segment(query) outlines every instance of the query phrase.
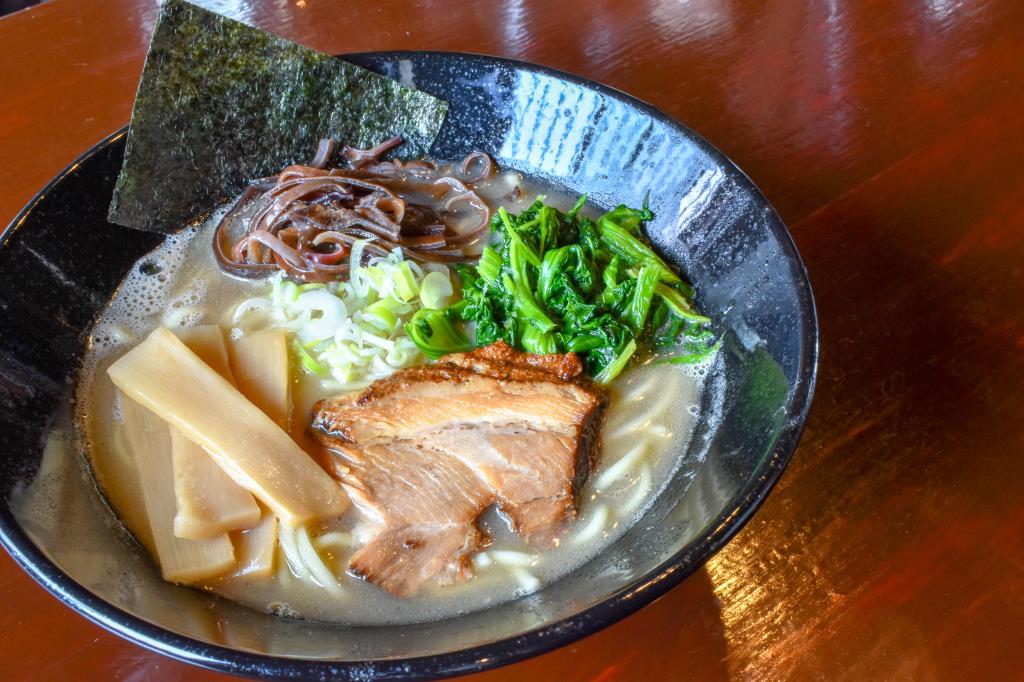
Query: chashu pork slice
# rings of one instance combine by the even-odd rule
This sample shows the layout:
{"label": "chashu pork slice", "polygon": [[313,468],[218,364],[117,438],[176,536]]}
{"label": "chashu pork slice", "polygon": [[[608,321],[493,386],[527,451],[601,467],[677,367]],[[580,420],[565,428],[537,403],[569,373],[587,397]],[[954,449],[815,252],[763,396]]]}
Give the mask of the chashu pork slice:
{"label": "chashu pork slice", "polygon": [[576,512],[574,494],[589,473],[596,429],[605,398],[598,390],[579,380],[582,368],[575,354],[539,356],[521,353],[500,342],[475,352],[448,356],[434,365],[402,370],[374,384],[361,393],[319,403],[315,408],[314,433],[344,460],[341,481],[362,510],[378,518],[383,530],[351,558],[350,570],[396,594],[411,595],[424,583],[447,584],[470,577],[469,561],[486,540],[475,527],[478,515],[496,502],[518,532],[532,543],[549,544]]}
{"label": "chashu pork slice", "polygon": [[469,561],[484,539],[473,523],[480,512],[494,501],[493,493],[460,461],[421,444],[410,441],[397,440],[390,443],[376,443],[358,447],[339,445],[339,450],[350,469],[343,482],[356,504],[382,522],[383,530],[352,557],[348,566],[353,573],[400,595],[413,594],[426,580],[446,585],[468,577]]}

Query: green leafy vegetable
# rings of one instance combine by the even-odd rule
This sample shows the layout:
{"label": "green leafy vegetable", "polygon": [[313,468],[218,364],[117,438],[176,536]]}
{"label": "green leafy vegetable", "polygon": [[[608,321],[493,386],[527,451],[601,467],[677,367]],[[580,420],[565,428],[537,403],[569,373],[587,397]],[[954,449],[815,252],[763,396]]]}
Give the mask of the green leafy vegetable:
{"label": "green leafy vegetable", "polygon": [[710,322],[710,319],[694,311],[690,302],[682,291],[671,288],[663,284],[657,284],[654,289],[655,293],[661,297],[674,314],[682,318],[698,324],[706,324]]}
{"label": "green leafy vegetable", "polygon": [[653,219],[654,215],[647,206],[645,200],[643,208],[639,210],[630,208],[624,205],[620,205],[603,216],[618,226],[628,231],[632,234],[636,234],[642,224]]}
{"label": "green leafy vegetable", "polygon": [[554,334],[542,331],[532,324],[527,324],[522,327],[520,338],[520,343],[523,349],[528,352],[538,354],[548,354],[560,352],[557,340]]}
{"label": "green leafy vegetable", "polygon": [[627,306],[623,317],[634,330],[638,332],[642,330],[647,320],[650,307],[662,268],[654,263],[648,262],[641,267],[632,291],[632,296]]}
{"label": "green leafy vegetable", "polygon": [[490,283],[494,282],[500,274],[502,263],[501,257],[495,250],[488,246],[484,248],[479,261],[478,267],[479,273],[485,282]]}
{"label": "green leafy vegetable", "polygon": [[566,214],[544,203],[543,196],[517,216],[500,209],[492,220],[492,229],[503,237],[500,248],[485,247],[477,267],[455,266],[462,283],[462,300],[443,311],[420,310],[409,325],[409,335],[430,357],[465,348],[470,343],[450,322],[461,321],[474,328],[477,347],[502,339],[518,349],[533,353],[578,352],[583,358],[588,372],[600,383],[610,382],[635,358],[643,343],[674,354],[658,361],[677,363],[699,362],[717,350],[712,333],[705,328],[710,320],[693,309],[692,288],[670,269],[647,243],[641,227],[654,216],[646,205],[639,210],[620,205],[595,221],[581,214],[585,196]]}
{"label": "green leafy vegetable", "polygon": [[605,384],[609,382],[622,371],[636,350],[637,346],[635,339],[631,339],[619,354],[597,374],[593,377],[597,383]]}

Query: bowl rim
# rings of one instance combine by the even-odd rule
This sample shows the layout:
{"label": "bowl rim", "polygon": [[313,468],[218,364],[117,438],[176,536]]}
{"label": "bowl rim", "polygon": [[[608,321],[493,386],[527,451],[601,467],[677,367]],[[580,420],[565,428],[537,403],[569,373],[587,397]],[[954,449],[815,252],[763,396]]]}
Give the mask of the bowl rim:
{"label": "bowl rim", "polygon": [[[706,526],[713,530],[680,550],[651,571],[613,593],[600,602],[566,618],[514,636],[455,651],[427,656],[363,661],[293,658],[248,652],[194,639],[157,626],[101,599],[63,572],[28,538],[7,506],[0,506],[0,542],[17,564],[64,604],[110,632],[150,650],[181,661],[220,672],[264,678],[322,677],[393,679],[457,676],[492,669],[546,653],[595,633],[652,603],[697,570],[742,529],[775,485],[792,456],[805,427],[816,385],[819,351],[819,329],[817,311],[806,267],[784,222],[753,181],[721,151],[696,132],[646,102],[617,89],[568,72],[520,60],[469,52],[433,50],[393,50],[346,53],[337,57],[412,58],[426,55],[465,59],[524,70],[573,83],[632,105],[649,117],[679,130],[718,162],[742,176],[782,227],[774,230],[796,281],[804,319],[797,381],[786,405],[784,421],[771,452],[762,459],[733,503]],[[0,234],[0,249],[19,230],[36,207],[69,175],[127,135],[127,124],[95,144],[61,171],[33,197]]]}

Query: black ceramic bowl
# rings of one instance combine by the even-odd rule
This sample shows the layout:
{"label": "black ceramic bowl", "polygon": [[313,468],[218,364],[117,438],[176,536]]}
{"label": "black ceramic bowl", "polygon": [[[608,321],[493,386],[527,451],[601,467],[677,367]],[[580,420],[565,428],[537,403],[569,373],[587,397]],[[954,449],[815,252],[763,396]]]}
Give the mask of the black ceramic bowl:
{"label": "black ceramic bowl", "polygon": [[[725,342],[715,370],[725,381],[708,382],[702,415],[684,465],[646,515],[609,549],[576,571],[526,598],[446,621],[393,627],[351,628],[279,618],[252,611],[199,591],[164,584],[150,561],[115,522],[79,469],[81,457],[69,456],[64,473],[44,451],[48,426],[57,410],[66,409],[90,324],[134,260],[156,245],[155,237],[109,224],[105,216],[124,147],[124,130],[99,143],[47,186],[3,234],[0,259],[0,540],[17,562],[54,595],[93,621],[140,645],[198,665],[241,674],[270,677],[395,678],[453,675],[501,665],[562,646],[614,622],[656,599],[699,567],[740,529],[776,481],[796,446],[812,398],[817,360],[817,324],[807,274],[783,223],[756,187],[728,159],[687,128],[631,97],[579,78],[535,66],[487,57],[440,53],[377,53],[352,56],[351,60],[449,100],[452,110],[432,153],[438,158],[456,158],[480,148],[500,163],[555,182],[573,192],[587,192],[598,205],[640,204],[649,189],[656,218],[648,231],[656,246],[697,285],[699,307],[712,317]],[[37,477],[66,475],[81,500],[54,499],[52,514],[77,514],[97,529],[88,542],[51,533],[45,521],[17,518],[12,505]],[[105,538],[103,551],[95,552],[96,537]]]}

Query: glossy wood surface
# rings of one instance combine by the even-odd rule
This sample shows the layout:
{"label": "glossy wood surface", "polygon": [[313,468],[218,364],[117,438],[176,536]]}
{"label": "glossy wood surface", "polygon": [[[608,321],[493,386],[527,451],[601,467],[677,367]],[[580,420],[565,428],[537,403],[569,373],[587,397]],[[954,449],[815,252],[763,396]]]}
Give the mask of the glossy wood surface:
{"label": "glossy wood surface", "polygon": [[[848,679],[985,680],[1020,678],[1024,670],[1024,166],[1024,4],[1018,0],[601,0],[596,2],[395,0],[374,2],[207,0],[209,7],[327,52],[397,49],[467,50],[527,60],[576,73],[629,92],[693,127],[735,160],[760,186],[787,222],[810,273],[821,317],[822,349],[817,396],[803,441],[779,485],[746,528],[702,570],[658,602],[599,634],[548,655],[476,677],[483,682],[510,680]],[[97,140],[126,123],[155,13],[155,2],[132,0],[54,0],[0,20],[0,224],[5,224],[46,181]],[[0,677],[7,679],[211,680],[220,678],[127,644],[62,607],[3,555],[0,559]]]}

